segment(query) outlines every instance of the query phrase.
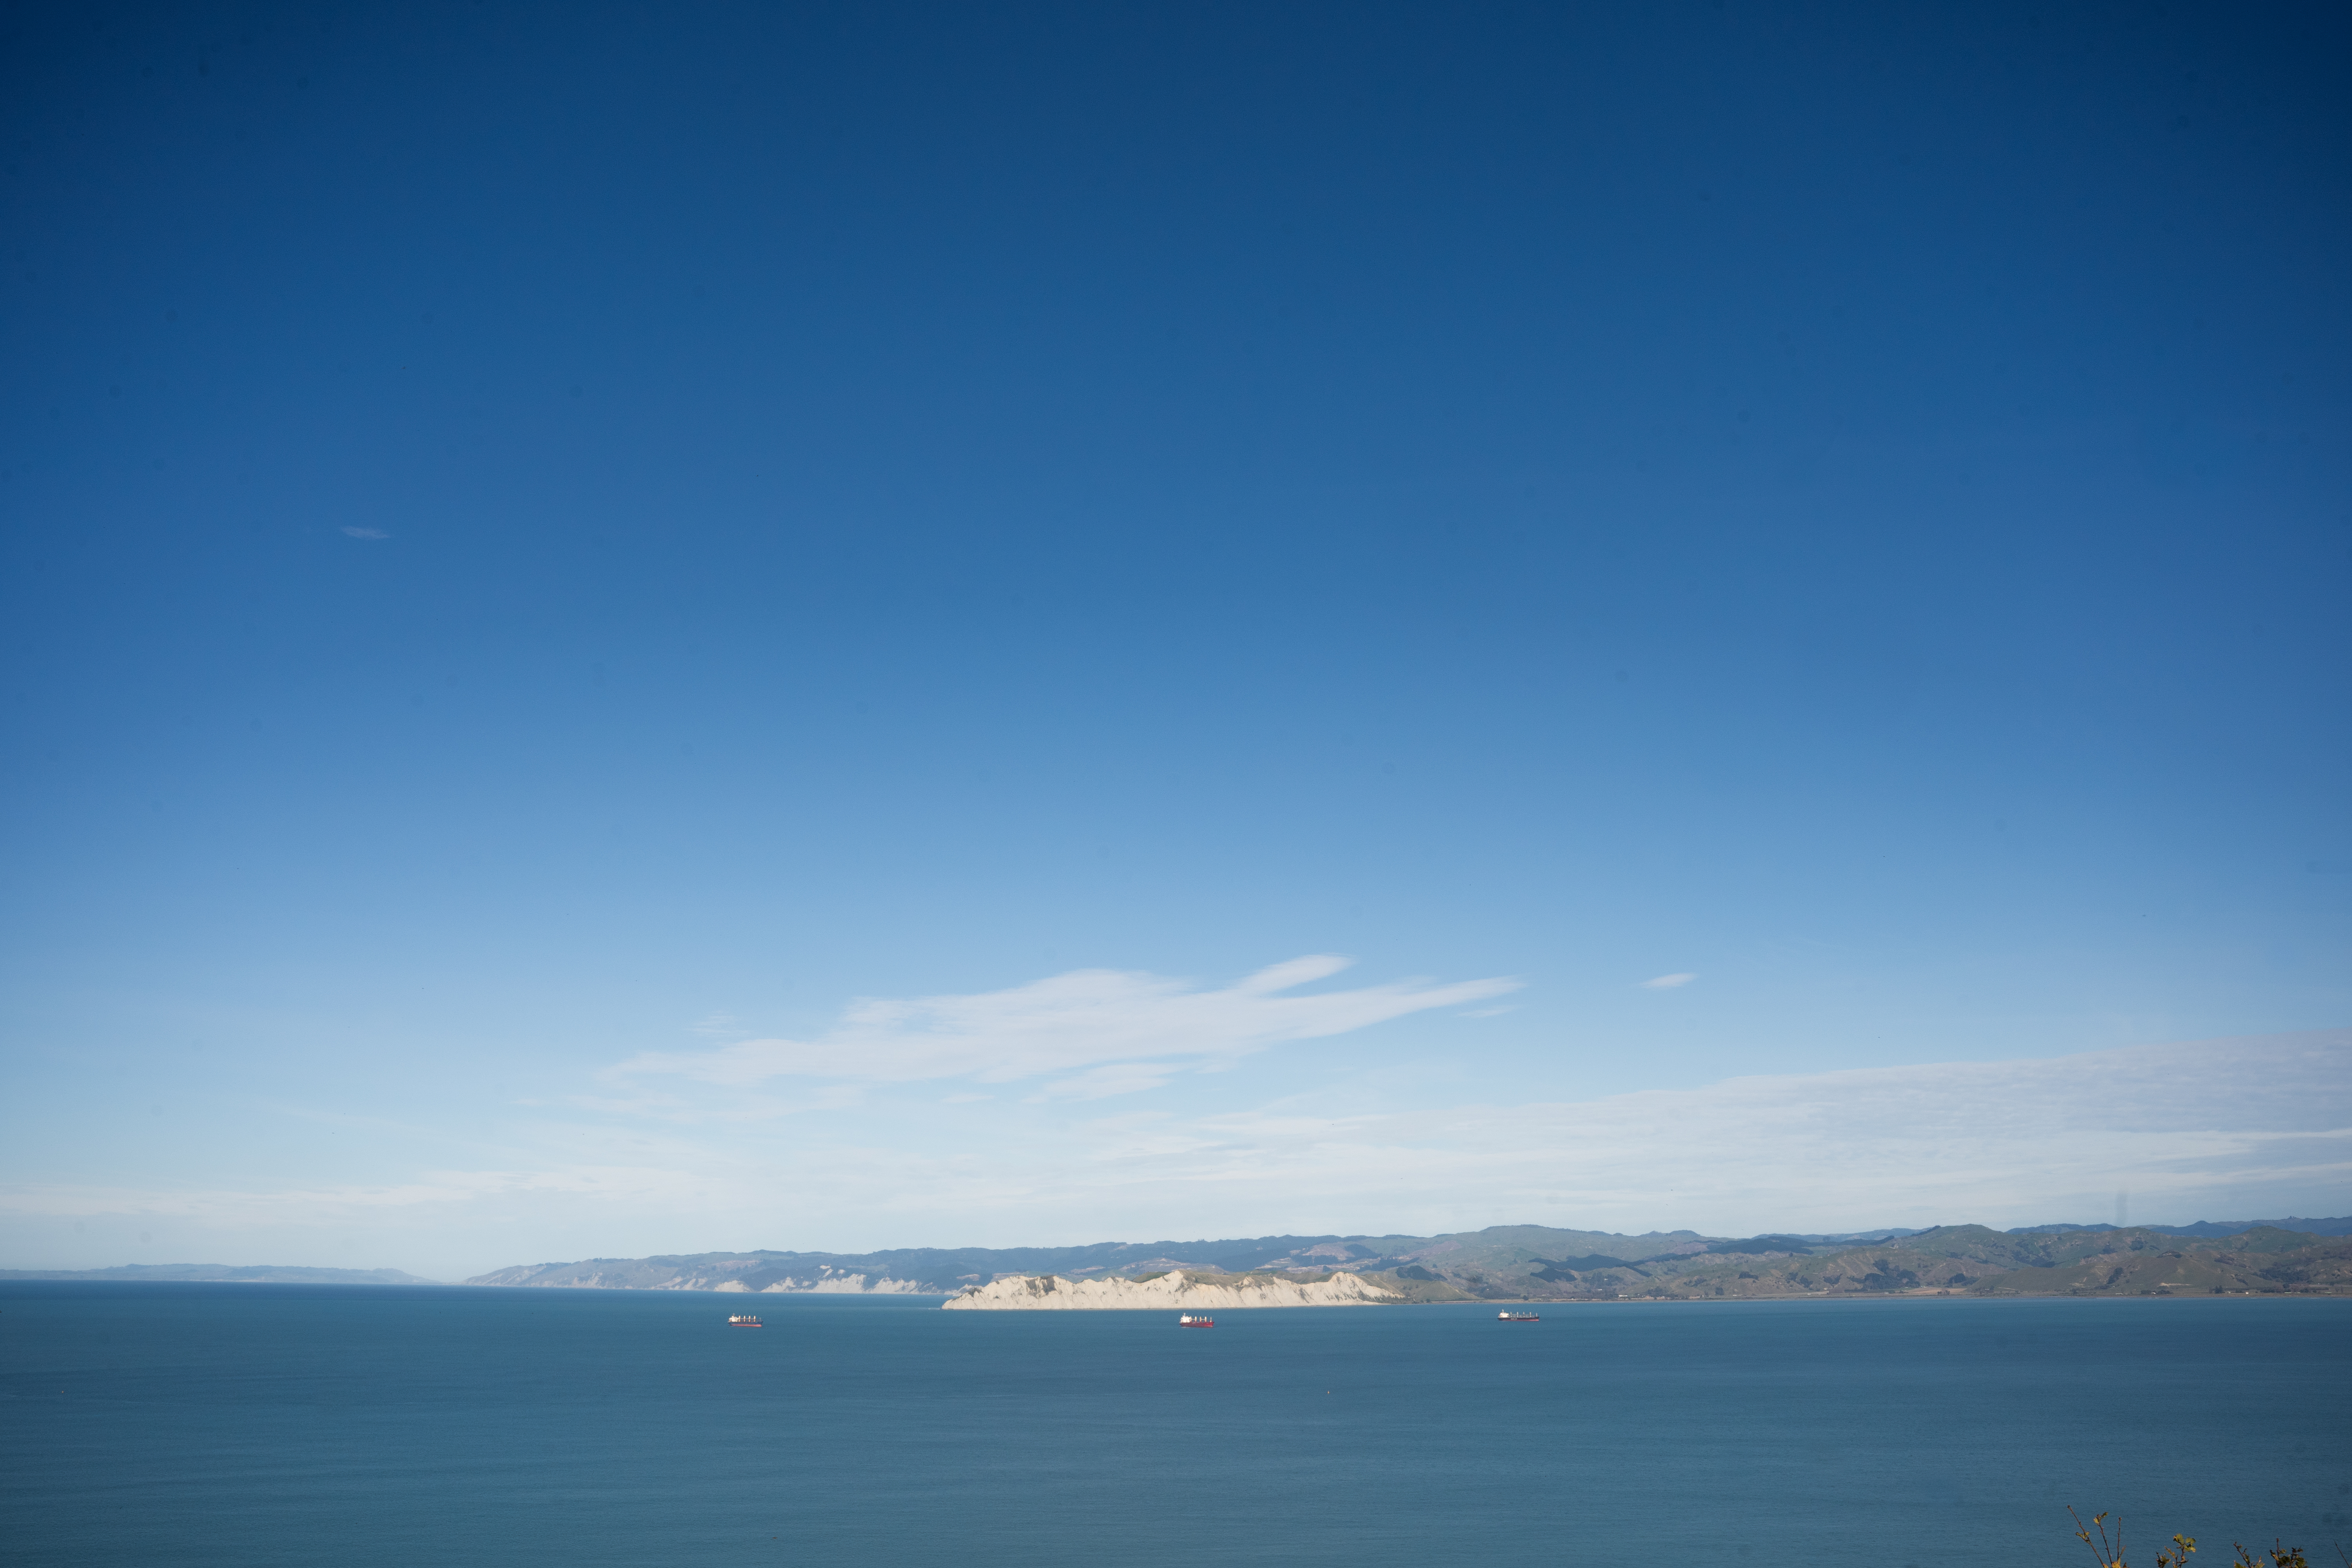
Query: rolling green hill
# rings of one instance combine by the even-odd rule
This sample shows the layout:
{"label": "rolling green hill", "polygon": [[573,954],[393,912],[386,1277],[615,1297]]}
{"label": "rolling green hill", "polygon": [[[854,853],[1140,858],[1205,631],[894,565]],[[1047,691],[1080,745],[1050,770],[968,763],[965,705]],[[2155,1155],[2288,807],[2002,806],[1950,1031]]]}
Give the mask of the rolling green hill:
{"label": "rolling green hill", "polygon": [[2301,1235],[2265,1228],[2229,1237],[2191,1238],[2132,1229],[2052,1236],[2010,1236],[1979,1227],[1951,1226],[1881,1245],[1775,1260],[1702,1258],[1681,1269],[1656,1272],[1640,1287],[1620,1286],[1619,1296],[1676,1300],[1913,1293],[2124,1295],[2352,1293],[2352,1240]]}

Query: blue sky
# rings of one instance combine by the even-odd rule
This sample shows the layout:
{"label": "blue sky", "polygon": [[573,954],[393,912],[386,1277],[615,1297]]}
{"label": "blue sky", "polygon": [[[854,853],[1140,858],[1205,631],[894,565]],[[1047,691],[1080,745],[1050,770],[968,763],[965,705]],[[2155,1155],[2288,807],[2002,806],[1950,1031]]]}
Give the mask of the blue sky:
{"label": "blue sky", "polygon": [[[1726,1229],[2107,1217],[2126,1187],[2140,1218],[2352,1210],[2352,116],[2341,89],[2352,26],[2333,7],[37,7],[8,13],[0,334],[0,616],[7,626],[0,1262],[386,1262],[446,1275],[537,1258],[735,1246],[849,1247],[1534,1222]],[[1739,1110],[1746,1079],[1782,1081],[1830,1127],[1970,1065],[1948,1131],[2037,1125],[1900,1192],[1843,1137],[1808,1153]],[[2111,1158],[2021,1110],[2059,1080],[2096,1102],[2200,1108]],[[1576,1152],[1670,1102],[1689,1127],[1588,1171]],[[1699,1139],[1741,1156],[1741,1182],[1689,1180]],[[1525,1135],[1481,1163],[1496,1116]]]}

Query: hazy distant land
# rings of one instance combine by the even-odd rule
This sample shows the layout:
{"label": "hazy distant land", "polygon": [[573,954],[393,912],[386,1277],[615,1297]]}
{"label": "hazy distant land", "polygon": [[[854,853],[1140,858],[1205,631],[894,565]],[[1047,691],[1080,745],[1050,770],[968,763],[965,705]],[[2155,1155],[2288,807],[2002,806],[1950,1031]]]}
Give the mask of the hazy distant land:
{"label": "hazy distant land", "polygon": [[[1335,1300],[1578,1301],[1933,1294],[2004,1295],[2352,1294],[2352,1217],[2130,1227],[2051,1226],[2001,1231],[1969,1225],[1829,1236],[1767,1235],[1738,1240],[1682,1231],[1630,1236],[1522,1225],[1433,1237],[1296,1237],[1037,1248],[901,1249],[859,1255],[757,1251],[540,1264],[506,1268],[466,1281],[488,1286],[782,1293],[818,1292],[974,1295],[971,1306],[1049,1307],[1143,1299],[1138,1292],[1076,1290],[1090,1281],[1145,1282],[1181,1273],[1191,1289],[1255,1294],[1255,1304],[1307,1305]],[[1360,1277],[1342,1289],[1301,1292],[1267,1287],[1321,1285],[1345,1274]],[[1050,1279],[1056,1288],[990,1289],[1013,1281]]]}
{"label": "hazy distant land", "polygon": [[158,1265],[129,1265],[89,1270],[0,1270],[0,1280],[197,1282],[227,1282],[285,1284],[356,1284],[424,1286],[440,1283],[392,1268],[357,1269],[290,1266],[227,1266],[213,1264],[165,1264]]}
{"label": "hazy distant land", "polygon": [[[470,1286],[775,1293],[943,1295],[957,1306],[1021,1309],[1139,1305],[1237,1306],[1450,1301],[1596,1301],[1935,1294],[2012,1295],[2352,1294],[2352,1217],[2284,1219],[2130,1227],[2047,1225],[1997,1231],[1979,1226],[1727,1238],[1678,1230],[1633,1236],[1519,1225],[1439,1236],[1295,1236],[1024,1248],[906,1248],[856,1255],[759,1250],[520,1265],[464,1280]],[[0,1280],[178,1282],[427,1286],[440,1283],[398,1270],[204,1264],[138,1264],[95,1269],[0,1270]]]}

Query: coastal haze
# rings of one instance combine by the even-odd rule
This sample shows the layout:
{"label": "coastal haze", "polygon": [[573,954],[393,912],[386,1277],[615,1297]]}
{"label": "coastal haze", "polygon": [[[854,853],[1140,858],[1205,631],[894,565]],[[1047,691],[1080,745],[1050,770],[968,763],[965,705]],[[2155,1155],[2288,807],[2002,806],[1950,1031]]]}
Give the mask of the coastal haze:
{"label": "coastal haze", "polygon": [[[14,1262],[28,1267],[109,1267],[146,1253],[401,1269],[436,1279],[470,1279],[529,1258],[696,1254],[770,1237],[805,1251],[865,1256],[887,1246],[1077,1246],[1105,1235],[1262,1235],[1309,1217],[1318,1235],[1439,1234],[1528,1222],[1622,1235],[1666,1226],[1716,1237],[1980,1223],[1997,1227],[2218,1214],[2336,1215],[2352,1157],[2352,1032],[2127,1047],[2053,1058],[1855,1068],[1830,1074],[1751,1077],[1577,1101],[1403,1106],[1378,1071],[1334,1065],[1315,1088],[1268,1105],[1234,1104],[1265,1058],[1313,1044],[1254,1041],[1185,1075],[1171,1047],[1222,1044],[1190,1005],[1218,994],[1171,985],[1122,1011],[1041,1005],[995,1031],[900,1026],[899,1058],[961,1076],[916,1083],[824,1080],[813,1090],[772,1066],[791,1041],[684,1053],[610,1074],[634,1097],[614,1110],[603,1093],[518,1110],[503,1154],[535,1160],[468,1170],[421,1169],[396,1184],[336,1182],[348,1165],[322,1166],[324,1180],[278,1190],[38,1183],[13,1193]],[[1150,1110],[1054,1100],[1051,1086],[1121,1069],[1139,1047],[1169,1081],[1121,1095]],[[933,1008],[1003,1006],[1002,999],[930,998]],[[860,1041],[828,1064],[846,1071],[874,1045]],[[1376,1005],[1395,1010],[1418,994],[1391,991]],[[790,1102],[795,1093],[830,1100],[823,1110]],[[1341,991],[1335,1010],[1366,1005]]]}

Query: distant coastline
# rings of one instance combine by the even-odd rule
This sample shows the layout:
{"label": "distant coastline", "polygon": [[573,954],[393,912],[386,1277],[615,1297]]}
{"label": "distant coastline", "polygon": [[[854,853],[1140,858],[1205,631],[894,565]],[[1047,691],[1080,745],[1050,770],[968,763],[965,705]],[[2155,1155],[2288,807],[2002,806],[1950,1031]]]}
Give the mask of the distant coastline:
{"label": "distant coastline", "polygon": [[1124,1289],[1087,1291],[1115,1280],[1129,1286],[1176,1274],[1273,1302],[1275,1283],[1298,1288],[1349,1276],[1380,1293],[1349,1298],[1402,1303],[1439,1301],[1573,1302],[1922,1295],[2352,1295],[2352,1217],[2269,1222],[2202,1222],[2189,1228],[2039,1226],[2002,1231],[1969,1225],[1822,1236],[1777,1234],[1732,1239],[1681,1231],[1634,1236],[1522,1226],[1437,1236],[1275,1237],[1194,1242],[1107,1243],[1060,1248],[909,1248],[860,1255],[761,1251],[612,1258],[519,1266],[467,1279],[467,1285],[525,1288],[925,1295],[1011,1300],[1052,1297],[1048,1305],[1136,1299]]}
{"label": "distant coastline", "polygon": [[[1047,1310],[1171,1299],[1178,1284],[1136,1293],[1157,1279],[1178,1279],[1188,1291],[1226,1290],[1222,1305],[1402,1304],[1457,1301],[1551,1303],[1927,1295],[2352,1295],[2352,1216],[2125,1227],[2052,1224],[1998,1231],[1972,1225],[1820,1235],[1774,1233],[1738,1239],[1682,1231],[1627,1235],[1522,1225],[1435,1236],[1300,1236],[1021,1248],[906,1248],[858,1255],[759,1250],[523,1264],[462,1280],[468,1287],[793,1294],[939,1296],[960,1307],[1041,1302]],[[96,1269],[0,1269],[0,1281],[40,1281],[428,1286],[446,1283],[398,1270],[272,1265],[133,1264]]]}
{"label": "distant coastline", "polygon": [[161,1265],[127,1265],[106,1268],[78,1270],[0,1270],[0,1281],[26,1280],[105,1282],[185,1282],[288,1284],[343,1284],[433,1286],[444,1283],[391,1268],[358,1269],[291,1266],[230,1266],[209,1264],[168,1264]]}

